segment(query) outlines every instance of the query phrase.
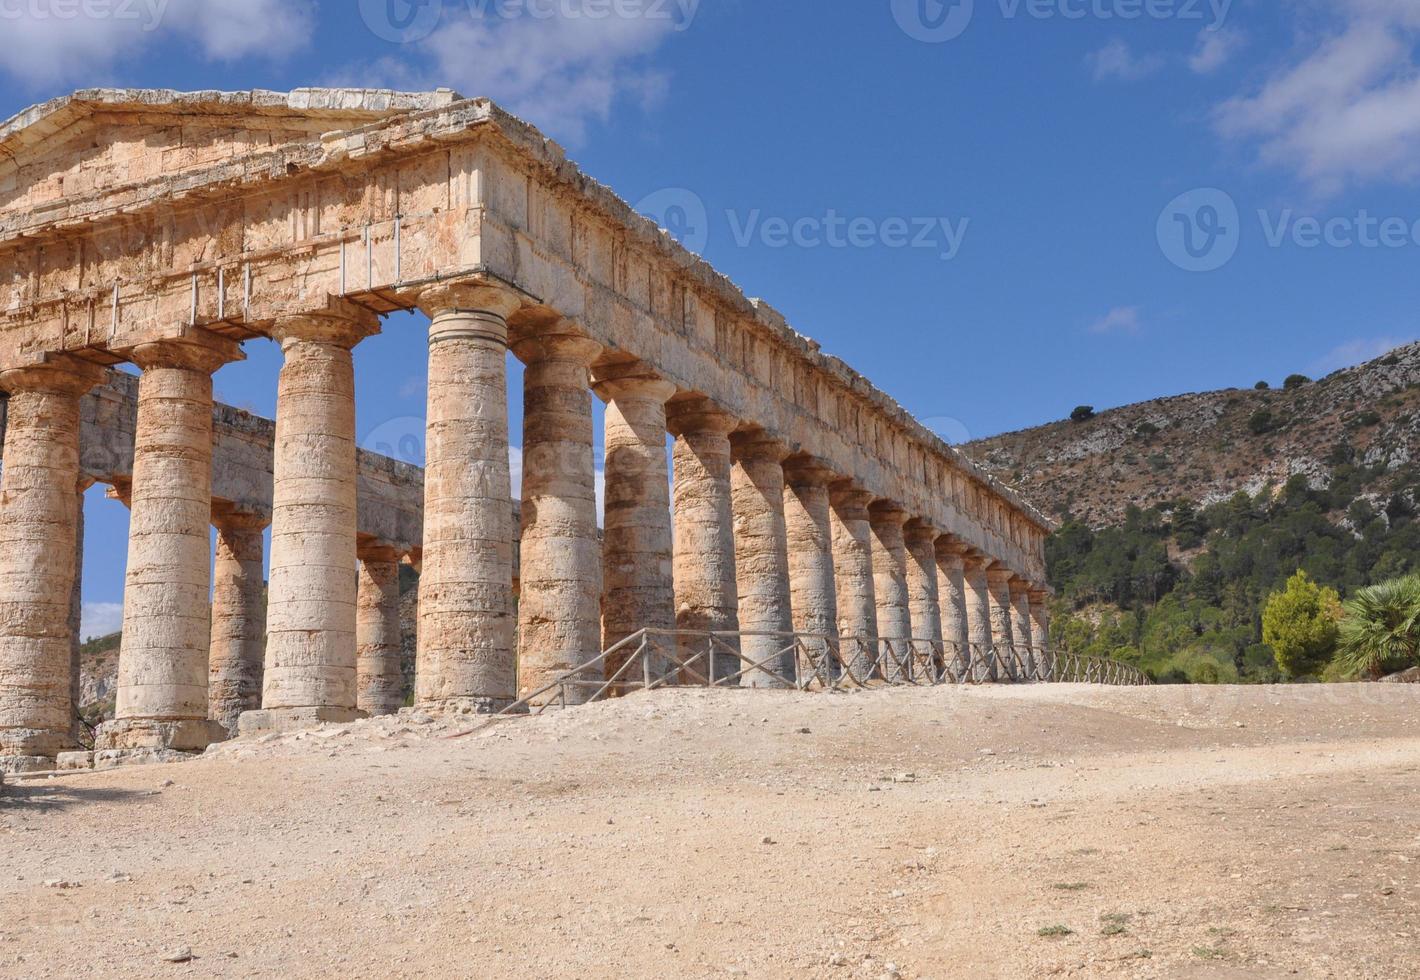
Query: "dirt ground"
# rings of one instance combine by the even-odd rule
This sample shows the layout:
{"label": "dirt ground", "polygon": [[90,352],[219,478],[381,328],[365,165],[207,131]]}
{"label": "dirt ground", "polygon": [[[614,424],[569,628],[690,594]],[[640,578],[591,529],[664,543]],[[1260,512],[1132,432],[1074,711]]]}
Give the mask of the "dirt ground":
{"label": "dirt ground", "polygon": [[549,716],[506,721],[457,739],[459,727],[406,716],[222,746],[195,762],[9,783],[0,792],[0,976],[423,977],[1376,977],[1420,977],[1420,818],[1420,686],[1105,689],[1071,685],[989,689],[886,690],[837,696],[771,692],[666,691]]}

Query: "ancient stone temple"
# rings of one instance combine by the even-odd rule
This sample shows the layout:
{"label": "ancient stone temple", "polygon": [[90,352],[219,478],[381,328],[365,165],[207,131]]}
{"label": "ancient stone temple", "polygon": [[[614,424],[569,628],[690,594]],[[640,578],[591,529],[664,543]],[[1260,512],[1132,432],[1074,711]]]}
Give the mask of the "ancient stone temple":
{"label": "ancient stone temple", "polygon": [[[1039,673],[1045,652],[1044,518],[924,428],[885,395],[576,169],[555,144],[483,99],[359,90],[237,93],[95,90],[33,107],[0,127],[0,387],[9,395],[0,486],[0,770],[44,769],[74,744],[73,617],[80,490],[103,480],[131,510],[116,718],[99,732],[97,750],[114,758],[198,752],[213,739],[393,711],[402,703],[391,655],[399,562],[420,571],[416,703],[433,711],[498,711],[641,628],[743,632],[743,657],[773,656],[766,633],[927,640],[948,651],[986,642],[1015,652],[988,667],[993,674]],[[421,483],[356,453],[353,352],[399,310],[427,314],[428,384],[426,466]],[[254,438],[213,404],[212,375],[258,336],[279,341],[283,356],[274,429]],[[116,385],[136,388],[119,459],[88,459],[93,398]],[[606,402],[606,515],[598,525],[592,458],[594,397]],[[508,432],[508,352],[525,364],[523,432]],[[524,449],[521,511],[510,496],[509,439]],[[399,482],[423,487],[417,508],[399,504]],[[123,363],[139,376],[116,382],[102,369]]]}

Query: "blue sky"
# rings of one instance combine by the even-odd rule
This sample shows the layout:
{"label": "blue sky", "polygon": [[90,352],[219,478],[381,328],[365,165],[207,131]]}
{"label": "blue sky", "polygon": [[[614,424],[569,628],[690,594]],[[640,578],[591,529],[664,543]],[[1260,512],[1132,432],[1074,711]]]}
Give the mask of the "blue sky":
{"label": "blue sky", "polygon": [[[562,142],[587,171],[665,222],[752,295],[766,298],[800,330],[855,366],[950,439],[973,438],[1060,418],[1081,402],[1103,407],[1164,395],[1330,371],[1417,337],[1420,246],[1420,91],[1416,60],[1420,5],[1400,0],[912,0],[424,0],[0,0],[0,115],[82,86],[265,89],[337,84],[452,89],[496,99]],[[421,323],[406,316],[357,349],[360,437],[371,445],[417,430],[424,398]],[[93,623],[118,608],[126,522],[119,506],[92,495],[85,589]],[[247,361],[218,374],[220,397],[271,414],[280,356],[269,343],[253,343]]]}

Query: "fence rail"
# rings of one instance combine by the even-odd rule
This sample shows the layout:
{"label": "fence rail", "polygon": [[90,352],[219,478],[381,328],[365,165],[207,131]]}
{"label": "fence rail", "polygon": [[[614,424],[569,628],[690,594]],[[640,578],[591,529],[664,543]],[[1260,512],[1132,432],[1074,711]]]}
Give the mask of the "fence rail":
{"label": "fence rail", "polygon": [[1092,683],[1123,686],[1151,684],[1147,675],[1127,664],[1028,647],[945,643],[933,640],[868,637],[860,638],[798,633],[693,631],[645,629],[630,635],[584,665],[560,675],[499,713],[538,713],[550,707],[564,707],[661,688],[768,688],[827,691],[884,686],[928,686],[1000,683]]}

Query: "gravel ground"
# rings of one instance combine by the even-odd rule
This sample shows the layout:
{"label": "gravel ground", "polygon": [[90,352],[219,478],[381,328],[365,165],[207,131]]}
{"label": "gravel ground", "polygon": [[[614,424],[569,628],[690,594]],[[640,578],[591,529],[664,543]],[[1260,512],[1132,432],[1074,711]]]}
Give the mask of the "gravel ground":
{"label": "gravel ground", "polygon": [[1420,826],[1415,817],[1420,754],[1420,688],[1401,686],[1110,689],[1065,685],[990,689],[884,690],[852,694],[673,691],[484,726],[476,731],[410,714],[296,735],[228,743],[189,763],[7,783],[0,795],[0,977],[380,977],[399,976],[652,977],[1408,977],[1420,975]]}

